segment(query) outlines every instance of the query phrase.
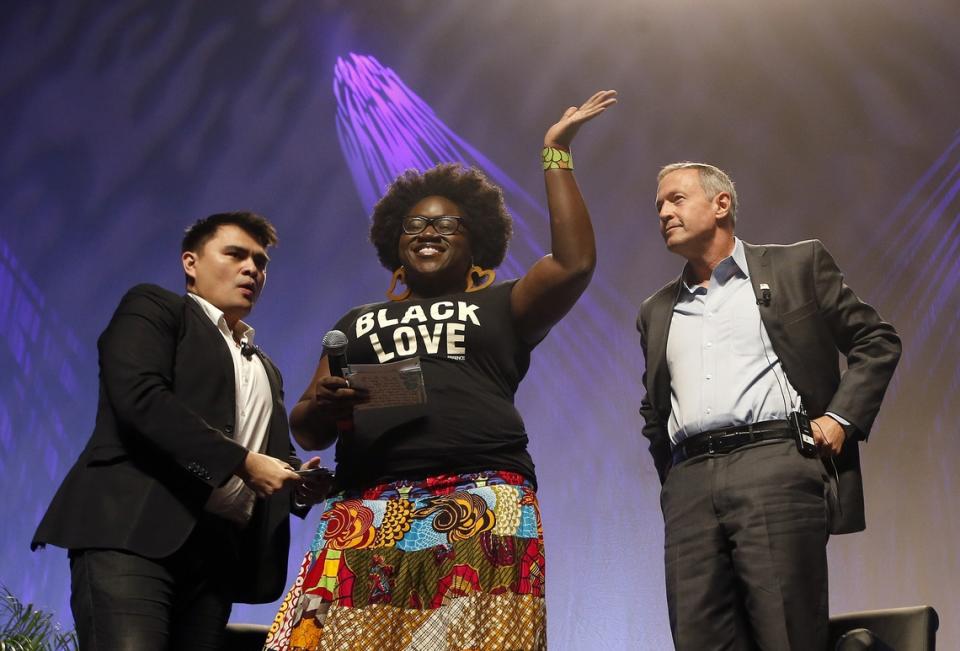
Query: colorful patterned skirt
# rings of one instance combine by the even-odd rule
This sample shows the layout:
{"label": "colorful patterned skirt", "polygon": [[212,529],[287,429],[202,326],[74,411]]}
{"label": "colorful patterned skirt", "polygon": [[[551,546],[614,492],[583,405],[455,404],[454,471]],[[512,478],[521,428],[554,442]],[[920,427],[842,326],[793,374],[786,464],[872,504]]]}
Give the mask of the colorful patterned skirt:
{"label": "colorful patterned skirt", "polygon": [[415,482],[401,481],[328,497],[313,543],[270,629],[266,650],[392,650],[546,649],[543,540],[538,503],[531,483],[518,474],[492,471],[455,476],[438,476]]}

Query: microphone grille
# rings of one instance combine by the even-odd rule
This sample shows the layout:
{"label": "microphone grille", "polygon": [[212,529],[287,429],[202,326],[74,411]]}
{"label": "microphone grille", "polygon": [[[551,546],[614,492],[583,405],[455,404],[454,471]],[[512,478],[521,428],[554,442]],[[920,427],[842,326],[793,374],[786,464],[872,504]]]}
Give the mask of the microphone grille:
{"label": "microphone grille", "polygon": [[348,343],[347,337],[341,330],[329,330],[323,337],[322,344],[329,353],[336,354],[341,354],[346,350]]}

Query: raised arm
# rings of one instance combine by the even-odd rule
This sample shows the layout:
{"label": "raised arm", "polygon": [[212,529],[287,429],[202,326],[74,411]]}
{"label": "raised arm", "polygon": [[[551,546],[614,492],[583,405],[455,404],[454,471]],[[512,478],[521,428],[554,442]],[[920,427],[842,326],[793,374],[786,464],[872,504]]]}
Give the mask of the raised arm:
{"label": "raised arm", "polygon": [[[539,341],[572,307],[589,284],[596,262],[596,250],[593,229],[588,211],[572,171],[572,166],[562,161],[553,169],[544,169],[551,233],[551,253],[538,260],[517,283],[512,293],[511,302],[513,317],[521,337],[530,344]],[[579,107],[569,107],[558,121],[546,131],[544,142],[546,160],[561,155],[554,150],[569,153],[574,137],[582,125],[604,111],[616,102],[616,90],[597,92]]]}

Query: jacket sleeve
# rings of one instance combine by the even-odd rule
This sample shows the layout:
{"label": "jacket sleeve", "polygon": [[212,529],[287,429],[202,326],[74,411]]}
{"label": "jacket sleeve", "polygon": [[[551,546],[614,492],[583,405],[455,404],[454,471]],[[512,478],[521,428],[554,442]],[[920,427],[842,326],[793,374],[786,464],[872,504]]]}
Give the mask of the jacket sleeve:
{"label": "jacket sleeve", "polygon": [[641,433],[649,440],[649,450],[654,462],[661,484],[665,481],[668,472],[671,464],[671,454],[666,425],[659,416],[657,409],[653,406],[650,400],[650,386],[648,382],[648,373],[649,361],[647,351],[647,323],[649,316],[647,308],[649,303],[645,302],[641,307],[637,320],[637,327],[641,337],[641,344],[645,365],[642,382],[645,389],[645,394],[641,401],[640,412],[645,422]]}
{"label": "jacket sleeve", "polygon": [[123,298],[109,325],[98,341],[101,380],[114,413],[127,435],[139,439],[123,445],[147,445],[152,452],[162,455],[212,487],[222,485],[243,461],[247,453],[246,449],[207,423],[176,396],[173,389],[176,350],[179,338],[184,299],[159,287],[140,285],[130,290]]}
{"label": "jacket sleeve", "polygon": [[857,429],[859,438],[867,438],[901,354],[901,341],[892,325],[884,321],[873,307],[861,301],[845,282],[843,274],[821,241],[813,240],[813,251],[815,286],[819,307],[839,351],[846,357],[847,368],[841,377],[839,385],[826,410],[849,420]]}

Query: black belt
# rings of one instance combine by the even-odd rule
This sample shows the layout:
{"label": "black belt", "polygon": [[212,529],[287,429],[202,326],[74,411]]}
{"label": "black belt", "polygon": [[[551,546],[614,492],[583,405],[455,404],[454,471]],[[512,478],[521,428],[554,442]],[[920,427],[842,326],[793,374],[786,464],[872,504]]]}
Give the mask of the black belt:
{"label": "black belt", "polygon": [[673,463],[677,464],[685,460],[705,454],[725,454],[745,445],[762,441],[778,439],[794,439],[794,433],[787,420],[770,420],[749,425],[735,426],[707,431],[692,436],[682,441],[676,445],[673,451]]}

